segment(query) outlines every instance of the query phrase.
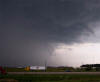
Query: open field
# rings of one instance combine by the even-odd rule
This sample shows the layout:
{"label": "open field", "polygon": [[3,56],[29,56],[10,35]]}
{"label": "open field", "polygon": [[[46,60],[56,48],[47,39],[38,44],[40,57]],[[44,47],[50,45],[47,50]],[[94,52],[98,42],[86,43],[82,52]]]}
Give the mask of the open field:
{"label": "open field", "polygon": [[[66,68],[62,67],[63,68],[46,68],[48,69],[43,71],[39,70],[35,71],[31,70],[27,71],[23,68],[5,68],[6,72],[7,70],[7,75],[1,75],[0,78],[0,82],[100,82],[100,74],[99,70],[98,72],[95,72],[95,69],[93,72],[93,70],[89,72],[90,71],[86,72],[83,70],[70,68]],[[65,72],[66,70],[70,70],[70,72]]]}
{"label": "open field", "polygon": [[15,67],[11,68],[5,67],[4,69],[8,72],[46,72],[44,71],[49,72],[65,72],[66,70],[75,71],[74,68],[70,67],[69,68],[67,67],[63,67],[59,68],[55,67],[56,68],[51,67],[47,67],[47,69],[45,70],[30,70],[26,71],[25,68],[13,68]]}
{"label": "open field", "polygon": [[[70,75],[64,74],[45,74],[47,75],[43,74],[27,74],[23,75],[25,74],[19,75],[21,74],[13,75],[8,75],[10,74],[2,76],[1,75],[1,80],[3,80],[7,79],[5,80],[10,79],[8,80],[12,79],[16,81],[14,82],[100,82],[100,75],[91,75],[83,74],[85,75],[77,74],[73,74],[75,75],[71,74]],[[6,82],[4,81],[0,81],[1,82]]]}
{"label": "open field", "polygon": [[25,70],[25,68],[10,68],[6,67],[4,68],[6,72],[67,72],[65,71],[70,72],[68,71],[75,72],[100,72],[100,70],[96,71],[95,69],[89,70],[88,71],[85,69],[78,68],[66,67],[47,67],[47,69],[45,70]]}

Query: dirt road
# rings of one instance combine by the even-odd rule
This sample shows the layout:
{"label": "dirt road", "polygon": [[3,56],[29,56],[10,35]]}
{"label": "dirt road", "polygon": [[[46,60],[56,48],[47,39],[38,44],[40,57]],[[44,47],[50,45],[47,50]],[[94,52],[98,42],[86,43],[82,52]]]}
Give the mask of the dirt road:
{"label": "dirt road", "polygon": [[100,75],[100,72],[8,72],[8,74],[83,74],[96,75]]}

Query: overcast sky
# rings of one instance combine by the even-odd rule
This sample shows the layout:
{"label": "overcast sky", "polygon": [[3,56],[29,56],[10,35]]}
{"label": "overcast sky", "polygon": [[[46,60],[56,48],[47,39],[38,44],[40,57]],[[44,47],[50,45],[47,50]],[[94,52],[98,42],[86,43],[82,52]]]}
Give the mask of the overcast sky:
{"label": "overcast sky", "polygon": [[81,64],[100,63],[100,50],[99,52],[100,46],[100,1],[98,0],[0,0],[0,65],[7,66],[19,66],[40,65],[44,65],[47,61],[47,65],[54,66],[80,66]]}

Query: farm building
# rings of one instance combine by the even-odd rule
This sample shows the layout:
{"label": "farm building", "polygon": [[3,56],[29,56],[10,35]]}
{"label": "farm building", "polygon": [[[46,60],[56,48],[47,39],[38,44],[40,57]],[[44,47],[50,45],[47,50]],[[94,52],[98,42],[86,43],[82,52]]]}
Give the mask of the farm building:
{"label": "farm building", "polygon": [[26,70],[46,70],[46,66],[29,66],[24,69]]}
{"label": "farm building", "polygon": [[30,66],[30,70],[46,70],[46,67],[44,66]]}

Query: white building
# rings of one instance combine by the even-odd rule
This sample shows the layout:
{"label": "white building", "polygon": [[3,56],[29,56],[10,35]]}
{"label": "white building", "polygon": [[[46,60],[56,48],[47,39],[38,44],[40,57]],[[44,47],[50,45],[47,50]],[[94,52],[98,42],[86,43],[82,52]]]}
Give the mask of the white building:
{"label": "white building", "polygon": [[46,70],[46,66],[30,66],[30,70]]}

